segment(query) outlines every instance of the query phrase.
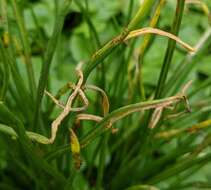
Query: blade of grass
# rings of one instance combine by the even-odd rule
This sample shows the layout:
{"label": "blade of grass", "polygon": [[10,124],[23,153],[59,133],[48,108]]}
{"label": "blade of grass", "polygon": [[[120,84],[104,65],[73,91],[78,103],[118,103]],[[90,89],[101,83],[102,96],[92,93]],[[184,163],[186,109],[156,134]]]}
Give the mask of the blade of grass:
{"label": "blade of grass", "polygon": [[[147,49],[149,47],[152,36],[153,35],[147,34],[149,35],[145,35],[144,38],[143,43],[141,44],[139,53],[138,58],[138,64],[137,81],[138,85],[139,83],[140,93],[141,95],[143,100],[146,100],[144,87],[143,83],[142,72],[141,73],[142,64],[145,52]],[[157,24],[159,20],[161,12],[162,7],[164,6],[165,0],[160,0],[155,10],[151,20],[149,26],[153,28],[156,27]]]}
{"label": "blade of grass", "polygon": [[107,125],[112,124],[121,119],[135,112],[145,111],[146,110],[151,109],[164,105],[164,104],[167,105],[171,104],[176,101],[177,102],[183,99],[185,97],[177,96],[173,96],[175,97],[171,97],[163,99],[145,102],[144,102],[133,104],[128,105],[115,110],[107,115],[108,116],[105,116],[103,120],[97,124],[95,128],[84,137],[82,138],[80,142],[82,147],[84,147],[91,142],[95,138],[103,133],[108,130],[108,127],[106,127]]}
{"label": "blade of grass", "polygon": [[[139,181],[145,181],[155,175],[160,173],[163,169],[165,167],[172,164],[173,163],[175,163],[175,159],[185,155],[185,154],[189,153],[194,150],[195,150],[196,147],[191,145],[193,141],[193,137],[191,135],[191,138],[189,138],[184,142],[180,145],[180,149],[176,148],[172,150],[168,150],[168,154],[165,155],[158,159],[155,159],[149,160],[150,156],[153,151],[149,146],[146,153],[145,151],[145,157],[147,154],[147,156],[146,160],[142,160],[144,155],[140,154],[133,154],[124,165],[121,164],[116,175],[113,179],[116,179],[111,181],[115,188],[116,187],[122,183],[119,182],[127,180],[127,174],[131,172],[135,167],[141,163],[142,167],[142,168],[137,171],[133,173],[131,173],[131,177],[138,180]],[[158,144],[158,142],[154,142],[152,143]],[[154,149],[156,150],[156,146]],[[160,147],[159,144],[158,147]]]}
{"label": "blade of grass", "polygon": [[[174,51],[176,46],[176,42],[171,39],[169,39],[167,48],[162,66],[155,92],[155,96],[154,99],[158,99],[162,97],[163,90],[165,89],[165,85],[168,73],[173,56]],[[178,35],[182,19],[184,9],[185,1],[183,0],[177,0],[177,4],[176,8],[173,22],[170,33],[176,36]],[[150,121],[151,115],[152,117],[152,112],[150,111],[146,117],[146,121],[145,119],[146,124],[143,129],[142,132],[142,144],[140,150],[140,154],[147,150],[146,149],[146,148],[149,142],[149,139],[151,139],[151,132],[147,127]]]}
{"label": "blade of grass", "polygon": [[195,96],[197,93],[204,89],[208,87],[210,87],[211,83],[211,77],[210,77],[207,79],[199,85],[189,93],[189,97]]}
{"label": "blade of grass", "polygon": [[102,142],[101,141],[100,152],[100,157],[99,162],[98,173],[97,177],[96,186],[97,189],[101,189],[104,185],[103,183],[104,171],[105,167],[106,155],[106,150],[109,137],[109,134],[108,133],[104,135],[101,140]]}
{"label": "blade of grass", "polygon": [[[197,171],[201,171],[199,170],[207,164],[201,163],[203,164],[199,164],[194,167],[193,167],[190,169],[178,175],[177,179],[174,179],[172,183],[170,184],[166,190],[177,190],[180,185],[186,181],[190,179],[189,178],[194,174],[192,173],[196,173]],[[186,180],[183,180],[184,179]]]}
{"label": "blade of grass", "polygon": [[0,51],[2,55],[4,55],[5,60],[6,62],[5,64],[9,65],[11,70],[11,74],[16,88],[18,92],[19,99],[21,104],[26,108],[24,113],[26,114],[27,118],[31,119],[31,115],[30,111],[32,110],[31,107],[32,104],[31,101],[29,94],[24,84],[23,80],[20,75],[15,66],[15,62],[14,57],[12,57],[9,53],[9,49],[5,49],[5,48],[1,39],[0,40]]}
{"label": "blade of grass", "polygon": [[123,41],[130,31],[136,28],[143,20],[148,13],[154,3],[154,0],[144,0],[142,4],[134,17],[128,25],[119,36],[118,36],[107,43],[100,49],[95,52],[88,63],[87,63],[85,68],[84,69],[84,83],[85,83],[89,75],[94,68],[107,56],[111,53],[113,49],[123,42]]}
{"label": "blade of grass", "polygon": [[44,171],[55,179],[61,186],[62,187],[65,183],[66,181],[62,174],[53,168],[39,156],[38,155],[35,150],[32,143],[31,143],[29,138],[27,136],[23,125],[21,121],[2,103],[0,103],[0,121],[4,121],[5,123],[10,125],[18,135],[18,141],[20,142],[22,149],[23,147],[24,152],[29,160],[33,163],[34,167],[34,170],[37,170],[41,172],[42,169]]}
{"label": "blade of grass", "polygon": [[133,10],[134,0],[130,0],[128,10],[127,21],[126,25],[130,20],[132,15]]}
{"label": "blade of grass", "polygon": [[180,63],[176,69],[176,70],[172,76],[171,76],[166,85],[166,89],[164,89],[164,93],[162,93],[166,96],[168,96],[171,94],[182,85],[180,84],[183,83],[196,64],[200,59],[204,52],[209,46],[211,42],[211,28],[208,28],[204,33],[200,39],[195,47],[196,51],[195,52],[191,54],[186,56],[184,60]]}
{"label": "blade of grass", "polygon": [[[9,50],[8,51],[10,56],[15,58],[15,52],[14,54],[15,50],[14,45],[12,42],[15,42],[12,39],[12,33],[11,26],[11,22],[9,22],[8,13],[8,2],[6,0],[2,0],[1,2],[2,7],[3,11],[2,9],[3,19],[4,25],[4,29],[8,36],[8,43],[7,45]],[[14,66],[17,71],[18,71],[18,68],[16,63],[14,60]]]}
{"label": "blade of grass", "polygon": [[210,146],[211,142],[211,136],[209,133],[203,140],[200,144],[196,145],[193,151],[187,157],[173,165],[173,166],[168,168],[156,176],[151,179],[149,179],[150,184],[158,183],[159,182],[174,175],[184,171],[190,168],[199,164],[205,164],[210,161],[211,157],[211,154],[209,153],[205,154],[205,156],[199,156],[199,153],[203,151],[206,147]]}
{"label": "blade of grass", "polygon": [[210,182],[198,181],[193,181],[195,182],[190,182],[177,186],[177,189],[185,189],[189,188],[198,189],[211,189],[211,184]]}
{"label": "blade of grass", "polygon": [[18,170],[19,168],[20,170],[19,172],[23,171],[23,173],[25,173],[29,179],[34,179],[32,180],[36,181],[36,185],[40,188],[45,189],[45,188],[47,184],[43,182],[45,180],[41,180],[38,178],[38,174],[36,172],[36,174],[30,169],[32,168],[27,167],[24,162],[20,162],[22,161],[16,157],[11,153],[10,152],[9,161],[11,162],[18,166]]}
{"label": "blade of grass", "polygon": [[129,187],[124,190],[160,190],[154,186],[148,185],[135,185],[130,187]]}
{"label": "blade of grass", "polygon": [[[5,57],[2,51],[0,52],[1,58],[1,60],[0,60],[3,64],[3,84],[0,91],[0,100],[4,100],[5,98],[9,83],[10,71],[9,66],[6,61]],[[5,36],[9,44],[8,24],[7,23],[7,4],[5,0],[2,0],[0,6],[1,4],[1,25],[2,25],[4,30],[3,37]],[[8,44],[5,44],[5,46],[8,46]]]}
{"label": "blade of grass", "polygon": [[[26,135],[30,140],[35,141],[42,144],[48,144],[49,139],[44,136],[41,135],[33,132],[27,131],[26,130]],[[13,128],[3,124],[0,124],[0,131],[4,133],[5,134],[10,135],[11,137],[16,139],[17,137],[18,139],[18,135]]]}
{"label": "blade of grass", "polygon": [[3,83],[2,81],[3,85],[1,86],[0,93],[0,100],[3,101],[5,100],[6,93],[8,89],[10,75],[10,71],[9,66],[7,63],[5,56],[5,55],[1,50],[0,53],[1,58],[0,62],[4,64],[2,64],[3,66]]}
{"label": "blade of grass", "polygon": [[[166,105],[173,104],[171,103],[180,101],[179,102],[184,100],[184,96],[173,96],[175,97],[171,97],[163,99],[150,101],[144,102],[142,102],[121,107],[115,110],[107,115],[97,124],[96,124],[95,128],[90,131],[90,132],[80,139],[81,148],[85,148],[90,142],[94,140],[99,136],[109,130],[111,128],[105,127],[107,126],[114,123],[123,118],[133,113],[138,112],[139,112],[155,108],[161,106],[165,104]],[[66,145],[46,155],[47,159],[51,159],[61,154],[65,153],[68,149],[68,145]]]}
{"label": "blade of grass", "polygon": [[189,51],[193,53],[195,52],[195,49],[191,47],[191,46],[184,42],[179,38],[176,36],[172,34],[159,29],[148,27],[145,28],[134,30],[130,32],[129,32],[128,36],[124,39],[125,41],[131,38],[132,38],[146,34],[155,34],[167,37],[171,39],[172,40],[173,40],[178,43],[183,47]]}
{"label": "blade of grass", "polygon": [[[160,17],[161,11],[162,7],[163,8],[165,1],[166,0],[159,0],[159,1],[158,5],[157,5],[153,15],[150,21],[149,26],[151,28],[155,28],[157,25]],[[145,35],[144,38],[143,42],[140,47],[139,54],[139,65],[140,63],[140,58],[144,56],[144,54],[147,49],[149,45],[149,43],[152,37],[152,35],[148,34],[149,35]]]}
{"label": "blade of grass", "polygon": [[[97,48],[100,48],[101,46],[101,44],[99,36],[95,27],[93,23],[90,18],[89,13],[88,15],[88,10],[84,8],[80,2],[76,0],[75,2],[76,4],[79,8],[83,14],[86,22],[88,26],[90,29],[90,30],[93,34],[95,42],[96,42]],[[105,68],[105,64],[106,63],[102,62],[101,69],[101,87],[104,88],[105,88],[105,73],[106,75]],[[88,1],[86,1],[86,8],[88,8]]]}
{"label": "blade of grass", "polygon": [[31,53],[29,41],[27,33],[24,22],[23,18],[20,12],[20,7],[19,9],[18,4],[16,0],[11,0],[11,2],[15,16],[19,30],[20,37],[22,42],[24,54],[24,57],[26,65],[27,72],[29,83],[29,88],[31,91],[32,97],[34,100],[36,90],[36,86],[34,73],[31,58]]}
{"label": "blade of grass", "polygon": [[[168,43],[168,45],[163,63],[161,70],[160,76],[158,82],[155,93],[155,99],[160,98],[162,97],[162,93],[165,87],[165,84],[168,73],[173,56],[176,45],[176,42],[170,39]],[[184,8],[185,1],[183,0],[178,0],[177,2],[177,6],[175,15],[171,31],[172,34],[177,35],[178,35],[182,19]]]}
{"label": "blade of grass", "polygon": [[170,177],[186,170],[192,167],[202,163],[207,164],[211,159],[211,153],[209,153],[204,156],[200,157],[194,159],[194,158],[189,159],[183,162],[179,163],[172,167],[165,170],[158,175],[147,181],[147,183],[151,184],[155,184],[160,182]]}

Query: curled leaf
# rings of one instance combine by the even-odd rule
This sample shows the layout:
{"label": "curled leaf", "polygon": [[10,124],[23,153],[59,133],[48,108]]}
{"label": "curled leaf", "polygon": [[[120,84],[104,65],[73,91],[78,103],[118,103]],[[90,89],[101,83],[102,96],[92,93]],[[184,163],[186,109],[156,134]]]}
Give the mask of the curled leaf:
{"label": "curled leaf", "polygon": [[155,109],[150,120],[148,128],[149,127],[151,129],[155,128],[155,127],[159,120],[162,114],[162,112],[164,108],[163,107],[159,107]]}
{"label": "curled leaf", "polygon": [[86,88],[89,89],[100,92],[102,96],[103,100],[102,101],[103,112],[104,116],[109,113],[109,108],[110,106],[108,97],[105,92],[105,91],[98,87],[93,85],[86,85]]}
{"label": "curled leaf", "polygon": [[167,37],[174,40],[186,49],[191,52],[195,52],[195,49],[186,43],[184,42],[178,37],[172,34],[162,30],[154,28],[149,27],[145,27],[147,28],[144,28],[136,30],[131,31],[125,39],[125,41],[132,38],[147,34],[155,34]]}
{"label": "curled leaf", "polygon": [[[33,141],[35,141],[42,144],[48,144],[50,143],[48,138],[47,138],[44,136],[37,133],[32,132],[30,131],[26,131],[26,135],[29,136],[27,137]],[[0,124],[0,132],[2,132],[11,136],[16,140],[18,137],[18,135],[13,128],[3,124]]]}
{"label": "curled leaf", "polygon": [[49,139],[46,137],[37,133],[32,132],[28,131],[27,130],[26,135],[33,141],[35,141],[42,144],[49,144]]}
{"label": "curled leaf", "polygon": [[76,123],[80,121],[81,120],[88,120],[92,121],[99,122],[103,119],[102,117],[90,114],[78,114],[76,117]]}
{"label": "curled leaf", "polygon": [[70,129],[70,143],[72,155],[74,160],[74,164],[76,168],[76,169],[80,169],[81,164],[80,151],[80,144],[78,139],[76,135],[72,129]]}

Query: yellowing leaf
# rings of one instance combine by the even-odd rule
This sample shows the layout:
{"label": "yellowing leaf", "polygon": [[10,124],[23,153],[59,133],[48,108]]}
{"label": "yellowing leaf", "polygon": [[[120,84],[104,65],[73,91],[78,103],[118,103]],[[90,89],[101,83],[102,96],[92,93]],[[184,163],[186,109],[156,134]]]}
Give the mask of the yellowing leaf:
{"label": "yellowing leaf", "polygon": [[80,144],[78,139],[76,135],[72,129],[70,129],[70,140],[71,150],[74,162],[74,164],[76,168],[76,169],[80,169],[81,164],[80,151]]}
{"label": "yellowing leaf", "polygon": [[80,145],[78,139],[76,135],[72,129],[70,129],[70,133],[71,143],[71,150],[73,154],[80,154]]}
{"label": "yellowing leaf", "polygon": [[98,87],[93,85],[86,85],[86,88],[91,89],[95,91],[97,91],[101,93],[103,100],[102,99],[103,114],[104,116],[109,113],[109,108],[110,106],[108,98],[105,92],[105,91]]}
{"label": "yellowing leaf", "polygon": [[149,27],[145,27],[147,28],[144,28],[136,30],[131,31],[125,39],[124,41],[128,40],[128,39],[143,35],[148,34],[155,34],[167,37],[174,40],[186,49],[191,52],[195,52],[195,49],[186,43],[184,42],[178,37],[172,34],[159,29]]}

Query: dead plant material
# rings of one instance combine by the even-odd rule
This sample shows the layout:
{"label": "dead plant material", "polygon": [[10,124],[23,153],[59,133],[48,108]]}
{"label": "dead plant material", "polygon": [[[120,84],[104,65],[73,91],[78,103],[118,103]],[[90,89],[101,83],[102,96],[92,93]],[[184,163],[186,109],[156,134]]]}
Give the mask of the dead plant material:
{"label": "dead plant material", "polygon": [[195,52],[195,49],[186,43],[184,42],[178,37],[172,34],[162,30],[154,28],[148,27],[144,28],[131,31],[125,39],[125,41],[126,41],[132,38],[147,34],[155,34],[167,37],[173,40],[174,40],[190,52]]}

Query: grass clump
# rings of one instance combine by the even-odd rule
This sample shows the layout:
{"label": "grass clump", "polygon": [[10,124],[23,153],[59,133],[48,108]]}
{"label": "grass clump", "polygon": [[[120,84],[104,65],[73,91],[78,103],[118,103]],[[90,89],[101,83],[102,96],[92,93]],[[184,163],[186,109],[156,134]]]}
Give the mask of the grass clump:
{"label": "grass clump", "polygon": [[127,190],[150,189],[197,189],[210,188],[210,166],[211,155],[210,151],[211,137],[210,127],[211,123],[210,112],[211,107],[210,90],[211,72],[209,49],[211,44],[210,11],[211,5],[209,1],[161,0],[127,0],[123,1],[101,0],[91,1],[87,0],[35,1],[1,0],[0,39],[0,167],[0,189],[57,189],[96,190],[105,189],[112,190],[123,189]]}

